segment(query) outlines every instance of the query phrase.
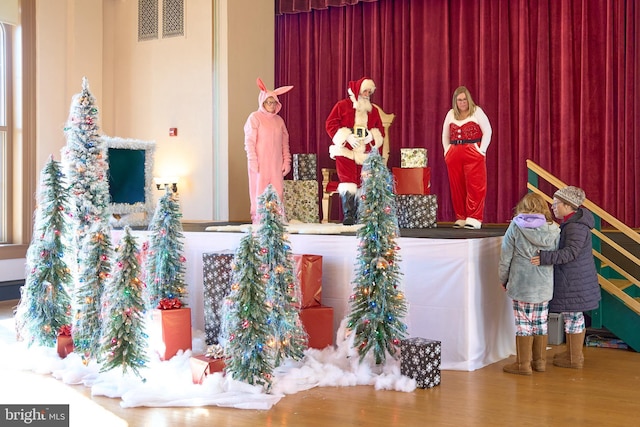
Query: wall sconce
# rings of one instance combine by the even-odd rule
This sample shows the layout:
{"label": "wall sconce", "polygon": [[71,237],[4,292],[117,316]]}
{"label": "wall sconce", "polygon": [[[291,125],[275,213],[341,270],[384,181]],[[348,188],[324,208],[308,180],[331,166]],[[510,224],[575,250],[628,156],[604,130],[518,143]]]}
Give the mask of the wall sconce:
{"label": "wall sconce", "polygon": [[177,185],[178,181],[178,177],[154,177],[154,182],[156,186],[157,190],[165,189],[163,190],[171,189],[172,193],[177,193],[178,190]]}

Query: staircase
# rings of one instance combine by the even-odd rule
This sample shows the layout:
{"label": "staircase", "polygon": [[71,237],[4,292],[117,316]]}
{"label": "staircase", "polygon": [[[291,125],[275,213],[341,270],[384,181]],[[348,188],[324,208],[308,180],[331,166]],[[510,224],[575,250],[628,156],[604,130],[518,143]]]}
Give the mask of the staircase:
{"label": "staircase", "polygon": [[[640,283],[638,271],[640,271],[640,260],[631,250],[627,250],[619,241],[623,240],[630,243],[629,248],[635,248],[636,255],[640,246],[640,235],[630,228],[587,199],[583,205],[594,214],[596,224],[592,232],[593,252],[598,272],[598,279],[601,289],[602,299],[598,308],[589,312],[593,328],[606,328],[636,351],[640,351],[640,292]],[[528,176],[528,189],[543,196],[550,203],[553,198],[540,189],[540,177],[549,184],[542,185],[553,189],[550,194],[567,185],[530,160],[527,160]],[[601,224],[603,220],[612,228],[611,232],[603,233]]]}

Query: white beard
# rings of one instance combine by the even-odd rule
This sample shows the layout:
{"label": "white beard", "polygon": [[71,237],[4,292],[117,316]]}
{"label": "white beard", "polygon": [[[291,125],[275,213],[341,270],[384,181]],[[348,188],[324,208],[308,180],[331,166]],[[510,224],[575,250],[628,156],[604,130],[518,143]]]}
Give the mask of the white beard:
{"label": "white beard", "polygon": [[369,99],[362,96],[360,96],[354,105],[356,111],[355,118],[355,126],[362,126],[367,127],[368,119],[368,113],[372,111],[372,105]]}

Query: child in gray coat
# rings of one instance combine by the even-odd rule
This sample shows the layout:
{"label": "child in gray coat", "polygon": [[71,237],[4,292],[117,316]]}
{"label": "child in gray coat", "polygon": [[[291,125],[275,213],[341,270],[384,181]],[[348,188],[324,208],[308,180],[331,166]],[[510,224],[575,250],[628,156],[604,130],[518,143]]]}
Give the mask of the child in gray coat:
{"label": "child in gray coat", "polygon": [[553,267],[542,268],[532,265],[530,260],[541,250],[557,250],[560,231],[558,226],[553,220],[548,205],[542,196],[530,192],[520,200],[515,209],[516,214],[509,226],[503,239],[499,267],[499,279],[508,296],[513,300],[513,308],[516,326],[516,343],[517,357],[516,362],[503,367],[504,372],[531,376],[532,370],[543,372],[546,368],[546,348],[548,340],[548,321],[549,303],[553,295]]}

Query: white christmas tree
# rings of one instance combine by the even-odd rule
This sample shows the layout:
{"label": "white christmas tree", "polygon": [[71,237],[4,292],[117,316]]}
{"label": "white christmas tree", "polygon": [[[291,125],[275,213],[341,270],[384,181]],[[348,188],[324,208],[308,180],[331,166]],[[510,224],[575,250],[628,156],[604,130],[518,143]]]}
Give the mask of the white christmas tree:
{"label": "white christmas tree", "polygon": [[105,154],[105,147],[98,134],[98,111],[94,98],[89,90],[87,79],[83,78],[82,92],[72,98],[69,116],[65,129],[67,144],[63,150],[65,170],[70,186],[70,199],[73,218],[75,260],[77,264],[75,271],[74,320],[72,332],[76,352],[80,353],[85,363],[96,358],[100,348],[101,324],[101,300],[105,281],[109,278],[112,256],[110,227],[108,221],[109,190],[108,183],[108,167]]}

